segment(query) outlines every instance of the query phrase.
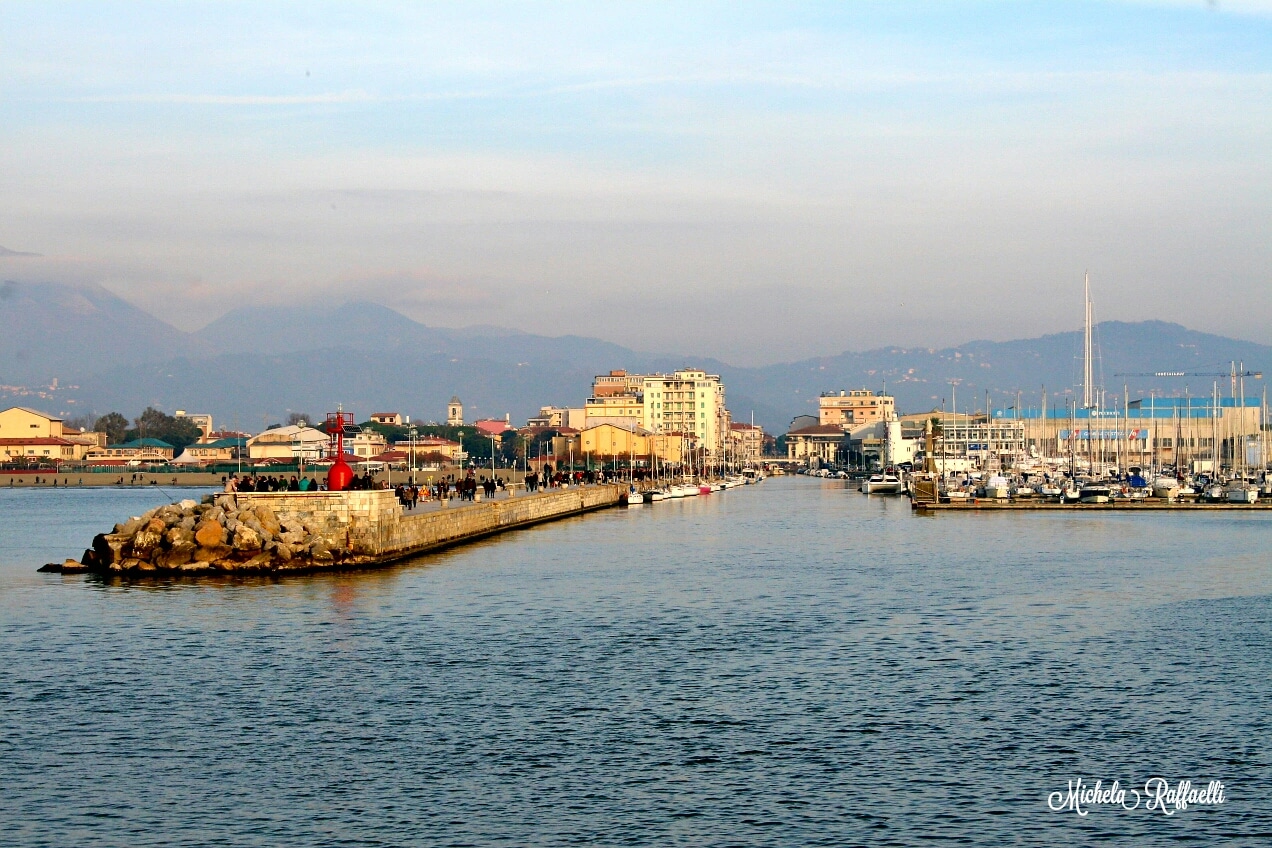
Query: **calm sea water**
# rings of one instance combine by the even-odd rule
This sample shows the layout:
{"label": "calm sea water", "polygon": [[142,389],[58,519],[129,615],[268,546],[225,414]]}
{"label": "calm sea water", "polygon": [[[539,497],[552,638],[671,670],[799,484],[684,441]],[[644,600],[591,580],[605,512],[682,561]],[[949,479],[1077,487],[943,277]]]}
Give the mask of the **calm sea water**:
{"label": "calm sea water", "polygon": [[[296,578],[128,584],[34,573],[40,563],[78,554],[94,532],[168,498],[156,491],[0,491],[0,845],[291,845],[913,845],[926,838],[973,844],[1267,844],[1272,838],[1272,516],[1055,513],[914,517],[902,500],[868,498],[838,483],[788,478],[721,494],[558,522],[376,572]],[[1077,777],[1140,787],[1152,777],[1225,781],[1227,803],[1173,814],[1094,807],[1086,817],[1047,809],[1047,796]]]}

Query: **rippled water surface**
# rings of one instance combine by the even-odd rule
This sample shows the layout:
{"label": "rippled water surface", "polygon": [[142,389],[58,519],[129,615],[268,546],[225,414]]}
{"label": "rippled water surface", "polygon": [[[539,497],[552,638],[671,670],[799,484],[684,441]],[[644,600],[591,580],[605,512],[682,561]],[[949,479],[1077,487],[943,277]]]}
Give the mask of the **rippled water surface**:
{"label": "rippled water surface", "polygon": [[[77,555],[96,531],[169,498],[155,491],[4,491],[0,500],[0,845],[913,845],[927,837],[971,844],[1272,844],[1272,514],[1039,514],[914,517],[902,500],[867,498],[841,484],[789,477],[707,497],[602,513],[522,531],[378,572],[296,578],[126,584],[34,573],[40,563]],[[1141,785],[1151,777],[1225,781],[1227,803],[1173,814],[1094,808],[1087,817],[1047,810],[1047,794],[1077,777]]]}

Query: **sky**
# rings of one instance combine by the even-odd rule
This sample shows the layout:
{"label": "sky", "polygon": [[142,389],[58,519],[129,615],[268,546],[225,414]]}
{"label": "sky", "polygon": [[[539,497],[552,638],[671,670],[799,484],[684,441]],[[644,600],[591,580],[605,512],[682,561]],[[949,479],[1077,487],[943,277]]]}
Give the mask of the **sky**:
{"label": "sky", "polygon": [[890,345],[933,347],[1070,330],[1082,324],[1082,275],[1089,270],[1098,320],[1172,320],[1193,328],[1272,344],[1272,0],[1200,2],[890,2],[780,3],[0,3],[0,246],[41,256],[0,256],[4,280],[97,283],[183,329],[196,329],[237,306],[377,300],[431,326],[500,325],[548,335],[583,334],[650,351],[707,356],[746,366]]}

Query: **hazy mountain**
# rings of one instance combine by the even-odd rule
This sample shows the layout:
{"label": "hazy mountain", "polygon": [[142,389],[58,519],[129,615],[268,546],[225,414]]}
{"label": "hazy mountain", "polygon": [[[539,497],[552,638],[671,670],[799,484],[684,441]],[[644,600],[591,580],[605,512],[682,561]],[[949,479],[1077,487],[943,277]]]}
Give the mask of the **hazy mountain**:
{"label": "hazy mountain", "polygon": [[[45,385],[55,375],[63,386],[38,398],[0,389],[1,399],[63,412],[119,410],[132,417],[147,405],[212,413],[219,422],[256,430],[294,410],[319,415],[341,403],[360,417],[381,410],[398,411],[422,420],[443,418],[446,401],[455,393],[465,401],[467,418],[511,416],[518,424],[544,404],[577,405],[587,396],[593,375],[614,369],[663,372],[690,365],[722,374],[730,408],[739,420],[754,419],[772,432],[783,432],[793,415],[815,411],[820,392],[864,387],[896,394],[899,408],[908,411],[950,405],[956,383],[959,409],[984,408],[986,390],[994,407],[1013,405],[1019,390],[1026,404],[1037,404],[1044,383],[1051,402],[1062,406],[1081,374],[1081,335],[1078,331],[1007,342],[978,341],[947,349],[885,348],[755,368],[737,368],[718,361],[633,351],[605,341],[579,336],[545,337],[497,327],[433,328],[374,303],[236,309],[194,334],[183,333],[100,288],[6,284],[0,289],[0,385]],[[1133,399],[1149,392],[1208,394],[1216,377],[1150,378],[1119,374],[1156,371],[1227,372],[1229,360],[1243,361],[1250,370],[1272,369],[1272,347],[1193,331],[1174,324],[1109,322],[1098,326],[1098,373],[1112,400],[1126,384]],[[1261,393],[1261,381],[1246,380],[1248,394]]]}
{"label": "hazy mountain", "polygon": [[421,354],[445,354],[511,363],[570,363],[591,369],[595,363],[635,356],[633,352],[615,344],[578,336],[544,337],[498,327],[473,327],[461,329],[434,328],[418,323],[389,308],[370,302],[353,302],[338,306],[330,305],[264,308],[254,307],[237,308],[194,334],[218,352],[280,354],[331,348]]}
{"label": "hazy mountain", "polygon": [[0,284],[0,384],[46,383],[56,376],[63,382],[124,364],[159,361],[180,355],[195,355],[210,352],[201,342],[159,320],[99,286],[70,286],[54,283],[29,284],[6,281]]}
{"label": "hazy mountain", "polygon": [[0,257],[40,257],[42,254],[36,253],[12,250],[0,245]]}
{"label": "hazy mountain", "polygon": [[[947,349],[883,348],[729,373],[739,386],[773,406],[803,412],[815,411],[819,392],[857,388],[883,389],[895,395],[900,409],[914,411],[952,404],[956,390],[959,409],[985,407],[985,392],[989,391],[991,408],[1014,405],[1019,391],[1023,405],[1038,405],[1044,384],[1048,391],[1048,404],[1066,405],[1065,392],[1080,386],[1082,370],[1082,332],[1075,331],[1006,342],[978,341]],[[1228,380],[1214,377],[1157,378],[1132,375],[1162,371],[1228,372],[1230,361],[1243,362],[1248,370],[1265,370],[1272,366],[1272,347],[1190,330],[1177,324],[1151,321],[1134,323],[1108,322],[1096,326],[1096,382],[1104,384],[1108,399],[1122,395],[1124,385],[1131,399],[1148,396],[1149,392],[1208,394],[1217,378],[1227,394]],[[1246,391],[1252,395],[1262,392],[1262,381],[1246,380]]]}

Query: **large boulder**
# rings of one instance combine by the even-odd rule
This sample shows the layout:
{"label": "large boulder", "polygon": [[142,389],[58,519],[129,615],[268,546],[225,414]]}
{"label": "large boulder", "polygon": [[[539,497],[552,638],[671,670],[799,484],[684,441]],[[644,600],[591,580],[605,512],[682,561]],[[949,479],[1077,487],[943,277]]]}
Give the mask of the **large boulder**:
{"label": "large boulder", "polygon": [[138,559],[148,559],[155,550],[160,546],[162,539],[160,533],[148,529],[138,531],[131,541],[129,548],[132,556]]}
{"label": "large boulder", "polygon": [[161,553],[155,559],[156,564],[168,568],[172,568],[192,562],[195,552],[201,550],[192,541],[179,541],[168,550]]}
{"label": "large boulder", "polygon": [[232,555],[233,551],[229,546],[222,545],[214,547],[200,547],[193,552],[192,560],[196,562],[214,562],[218,560],[224,559]]}
{"label": "large boulder", "polygon": [[267,553],[261,553],[254,556],[242,563],[241,568],[245,570],[252,570],[257,571],[270,569],[274,564],[273,557]]}
{"label": "large boulder", "polygon": [[258,521],[262,527],[270,534],[276,536],[281,532],[281,524],[274,511],[266,505],[262,504],[256,507],[255,512]]}
{"label": "large boulder", "polygon": [[196,527],[194,534],[194,539],[202,548],[217,548],[223,546],[226,540],[226,528],[216,521],[205,520]]}
{"label": "large boulder", "polygon": [[288,530],[283,532],[279,536],[280,543],[285,544],[294,548],[302,546],[309,535],[301,531]]}
{"label": "large boulder", "polygon": [[260,534],[250,527],[244,524],[240,524],[234,532],[232,546],[237,551],[257,551],[261,549],[262,545],[262,540]]}
{"label": "large boulder", "polygon": [[190,543],[192,546],[195,542],[195,535],[193,530],[185,528],[181,526],[175,526],[166,531],[164,538],[170,546],[174,546],[180,543]]}
{"label": "large boulder", "polygon": [[123,549],[131,537],[118,533],[98,534],[93,540],[93,548],[98,556],[98,562],[106,566],[121,561],[124,557]]}

